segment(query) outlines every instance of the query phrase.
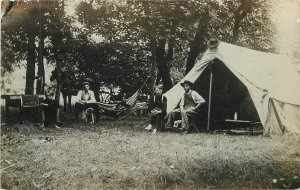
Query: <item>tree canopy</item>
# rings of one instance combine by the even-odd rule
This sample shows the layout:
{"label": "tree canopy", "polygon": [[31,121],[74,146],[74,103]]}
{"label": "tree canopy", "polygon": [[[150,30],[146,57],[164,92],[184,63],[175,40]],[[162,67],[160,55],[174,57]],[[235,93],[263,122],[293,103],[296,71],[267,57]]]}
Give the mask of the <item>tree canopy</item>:
{"label": "tree canopy", "polygon": [[76,5],[75,15],[65,15],[66,6],[72,3],[71,0],[64,1],[39,1],[18,2],[11,14],[2,20],[2,72],[11,72],[15,65],[24,66],[19,63],[26,61],[27,72],[26,77],[26,93],[33,93],[33,82],[37,76],[35,67],[38,66],[37,75],[43,75],[44,63],[52,64],[67,74],[69,83],[74,84],[86,78],[91,78],[97,85],[102,81],[106,83],[121,86],[125,91],[133,92],[149,75],[150,79],[146,88],[150,92],[153,86],[160,83],[164,84],[164,91],[170,89],[180,76],[191,69],[197,60],[206,49],[207,39],[214,38],[227,42],[262,51],[273,52],[274,48],[273,40],[274,28],[268,13],[270,6],[267,1],[259,0],[212,0],[196,1],[192,0],[182,1],[82,1]]}

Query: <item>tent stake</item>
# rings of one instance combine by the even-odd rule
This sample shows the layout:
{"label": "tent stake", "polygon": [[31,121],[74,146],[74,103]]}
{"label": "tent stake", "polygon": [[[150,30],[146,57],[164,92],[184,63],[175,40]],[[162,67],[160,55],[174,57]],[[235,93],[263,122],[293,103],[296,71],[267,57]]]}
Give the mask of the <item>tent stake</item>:
{"label": "tent stake", "polygon": [[[210,125],[211,109],[211,102],[212,90],[212,86],[213,72],[211,66],[209,66],[210,72],[210,80],[209,91],[209,95],[208,110],[208,114],[207,127],[207,131],[211,130],[210,129]],[[214,62],[210,63],[213,64],[213,63]]]}

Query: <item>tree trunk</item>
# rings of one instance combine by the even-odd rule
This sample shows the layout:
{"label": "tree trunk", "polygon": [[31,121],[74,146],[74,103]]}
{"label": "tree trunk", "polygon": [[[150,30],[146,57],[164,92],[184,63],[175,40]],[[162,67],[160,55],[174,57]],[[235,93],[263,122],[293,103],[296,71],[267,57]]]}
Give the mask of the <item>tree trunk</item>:
{"label": "tree trunk", "polygon": [[172,61],[174,52],[174,42],[173,41],[169,41],[168,44],[168,51],[166,57],[166,62],[168,67],[170,68],[170,62]]}
{"label": "tree trunk", "polygon": [[235,12],[234,17],[234,23],[232,37],[231,43],[234,44],[236,44],[238,40],[240,31],[240,25],[242,21],[247,15],[247,13],[243,10],[245,7],[245,2],[246,1],[242,0],[241,3],[238,8]]}
{"label": "tree trunk", "polygon": [[157,55],[156,49],[157,45],[156,39],[152,38],[150,40],[151,51],[152,57],[151,55],[152,61],[151,69],[150,86],[150,93],[153,97],[154,93],[154,89],[153,91],[154,88],[157,75],[157,64],[156,59],[157,61],[156,57]]}
{"label": "tree trunk", "polygon": [[[63,37],[64,33],[62,33],[60,32],[56,33],[53,41],[52,42],[55,48],[54,52],[55,56],[57,73],[56,81],[57,83],[55,95],[55,100],[57,104],[59,105],[60,100],[60,96],[62,83],[62,76],[61,78],[62,72],[61,73],[62,67],[62,63],[60,57],[60,56],[64,56],[61,52],[63,44]],[[61,2],[61,7],[59,10],[59,14],[62,18],[64,15],[64,1]],[[59,121],[60,123],[60,109],[58,105],[56,119],[58,123]],[[63,28],[59,28],[58,31],[63,31]]]}
{"label": "tree trunk", "polygon": [[190,44],[190,51],[188,55],[186,66],[185,74],[187,74],[193,67],[195,63],[195,61],[200,52],[206,51],[204,50],[208,47],[206,47],[206,39],[209,21],[209,14],[208,10],[206,10],[201,17],[200,21],[198,25],[196,33],[194,39]]}
{"label": "tree trunk", "polygon": [[36,93],[39,94],[44,94],[45,78],[45,72],[43,59],[44,43],[44,35],[42,34],[40,34],[39,48],[38,51],[38,69],[37,73],[40,78],[37,80],[36,89]]}
{"label": "tree trunk", "polygon": [[172,85],[172,80],[170,74],[169,63],[171,60],[173,56],[173,44],[169,42],[168,45],[168,50],[167,55],[164,54],[166,54],[165,50],[166,40],[159,40],[159,42],[157,48],[157,64],[159,76],[161,77],[163,85],[163,92],[165,92],[172,88],[173,84]]}
{"label": "tree trunk", "polygon": [[55,95],[55,100],[58,104],[60,100],[61,84],[61,63],[59,59],[57,57],[56,59],[56,67],[57,71],[56,82],[57,82]]}
{"label": "tree trunk", "polygon": [[241,20],[237,18],[236,18],[234,22],[234,26],[233,31],[232,39],[231,43],[234,44],[236,44],[238,40],[239,34],[240,22]]}
{"label": "tree trunk", "polygon": [[160,39],[159,38],[158,43],[156,47],[156,58],[157,68],[157,72],[156,85],[157,85],[161,82],[162,78],[162,70],[161,68],[164,63],[165,48],[166,40]]}
{"label": "tree trunk", "polygon": [[38,69],[37,74],[39,77],[36,84],[36,93],[39,94],[44,94],[45,76],[44,64],[43,60],[44,56],[43,57],[44,47],[44,41],[45,37],[43,27],[44,29],[44,14],[41,9],[41,1],[39,4],[40,8],[39,15],[39,41],[38,58]]}
{"label": "tree trunk", "polygon": [[[57,71],[56,82],[57,82],[55,95],[55,100],[57,104],[59,105],[60,99],[61,85],[61,62],[59,58],[59,55],[56,55],[56,67]],[[58,106],[57,110],[56,121],[59,122],[60,122],[59,114],[59,110],[60,110],[59,106]]]}
{"label": "tree trunk", "polygon": [[25,90],[25,94],[34,94],[34,88],[35,70],[35,57],[36,59],[35,50],[35,35],[31,34],[30,36],[29,34],[28,42],[27,59],[26,77],[26,83]]}

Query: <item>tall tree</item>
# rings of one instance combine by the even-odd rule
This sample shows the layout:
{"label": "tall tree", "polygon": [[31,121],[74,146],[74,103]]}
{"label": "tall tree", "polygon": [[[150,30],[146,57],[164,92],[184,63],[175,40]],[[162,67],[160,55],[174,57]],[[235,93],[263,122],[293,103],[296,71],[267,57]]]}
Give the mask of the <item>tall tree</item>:
{"label": "tall tree", "polygon": [[18,2],[15,6],[13,11],[2,23],[2,41],[6,50],[2,56],[4,63],[7,67],[3,68],[11,70],[16,63],[19,63],[25,58],[27,62],[26,65],[26,79],[25,94],[33,94],[34,92],[35,69],[36,59],[36,45],[35,45],[37,34],[38,29],[37,28],[38,23],[37,16],[39,12],[36,8],[32,2]]}
{"label": "tall tree", "polygon": [[[59,30],[54,23],[58,23],[53,20],[62,18],[58,15],[55,10],[60,10],[59,1],[42,1],[38,2],[34,1],[19,1],[15,6],[14,10],[2,23],[2,37],[1,41],[5,50],[2,55],[3,65],[4,71],[12,71],[13,65],[21,66],[20,64],[23,60],[27,60],[26,67],[26,79],[25,94],[34,94],[34,80],[40,78],[37,83],[37,93],[43,93],[43,89],[44,85],[42,81],[44,81],[44,53],[48,51],[44,49],[45,44],[44,40],[49,37],[54,30]],[[36,64],[38,67],[37,72],[38,76],[36,76]]]}
{"label": "tall tree", "polygon": [[[103,2],[97,2],[96,7],[88,3],[81,3],[78,7],[78,13],[80,20],[85,26],[104,38],[104,40],[110,43],[115,42],[129,44],[133,47],[139,48],[151,54],[152,59],[152,67],[155,66],[152,70],[151,80],[151,86],[161,79],[164,86],[164,91],[166,91],[172,87],[172,80],[170,74],[170,69],[175,49],[180,48],[186,43],[190,37],[196,16],[201,3],[193,1],[185,2],[171,2],[167,1],[157,2],[139,1],[133,2],[128,2],[121,4],[116,4],[105,1]],[[154,72],[154,68],[158,70],[158,72]]]}
{"label": "tall tree", "polygon": [[26,79],[25,94],[34,94],[34,89],[35,71],[35,63],[36,59],[35,46],[35,40],[36,34],[34,33],[30,33],[29,31],[28,36],[28,46],[27,44],[28,49],[27,56],[26,75]]}
{"label": "tall tree", "polygon": [[186,74],[193,68],[195,61],[201,51],[202,53],[206,48],[206,42],[208,34],[208,30],[210,18],[209,9],[207,6],[203,11],[198,22],[199,22],[197,27],[194,39],[190,42],[190,50],[187,59],[185,73]]}
{"label": "tall tree", "polygon": [[44,22],[45,12],[42,8],[42,2],[39,2],[39,18],[38,22],[39,26],[39,35],[38,54],[38,72],[37,70],[38,79],[36,85],[36,93],[39,94],[44,94],[45,80],[45,75],[44,60],[45,38],[46,34],[45,36]]}

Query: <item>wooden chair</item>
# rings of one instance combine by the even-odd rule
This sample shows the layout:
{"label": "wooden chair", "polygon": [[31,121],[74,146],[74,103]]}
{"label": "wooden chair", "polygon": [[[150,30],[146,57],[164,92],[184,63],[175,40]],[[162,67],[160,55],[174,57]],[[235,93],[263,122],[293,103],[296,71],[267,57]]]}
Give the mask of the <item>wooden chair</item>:
{"label": "wooden chair", "polygon": [[[39,112],[40,105],[39,96],[37,95],[22,95],[21,102],[21,107],[23,120],[27,119],[26,118],[26,114],[30,114],[31,120],[33,121],[37,120],[38,121],[40,117],[40,110]],[[25,112],[25,110],[28,110],[28,112]],[[36,112],[36,115],[33,113]]]}

